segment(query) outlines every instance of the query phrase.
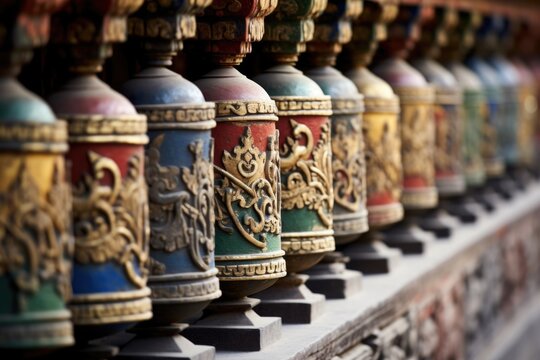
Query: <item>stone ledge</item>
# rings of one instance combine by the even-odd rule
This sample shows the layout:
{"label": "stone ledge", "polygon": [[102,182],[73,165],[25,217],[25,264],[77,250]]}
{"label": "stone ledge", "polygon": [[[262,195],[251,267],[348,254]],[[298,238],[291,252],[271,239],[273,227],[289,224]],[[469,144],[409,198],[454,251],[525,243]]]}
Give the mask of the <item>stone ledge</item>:
{"label": "stone ledge", "polygon": [[518,194],[510,201],[498,203],[495,211],[489,214],[481,214],[476,224],[464,225],[454,231],[448,240],[437,241],[424,255],[406,255],[392,274],[364,276],[363,291],[346,300],[327,300],[325,313],[311,325],[284,325],[281,339],[270,346],[258,352],[239,353],[235,352],[217,352],[216,360],[244,360],[327,359],[342,354],[356,345],[360,345],[362,340],[399,317],[414,303],[419,294],[426,294],[440,280],[456,269],[460,271],[470,265],[495,241],[500,240],[499,234],[505,232],[509,226],[540,209],[540,185],[534,183],[526,191]]}

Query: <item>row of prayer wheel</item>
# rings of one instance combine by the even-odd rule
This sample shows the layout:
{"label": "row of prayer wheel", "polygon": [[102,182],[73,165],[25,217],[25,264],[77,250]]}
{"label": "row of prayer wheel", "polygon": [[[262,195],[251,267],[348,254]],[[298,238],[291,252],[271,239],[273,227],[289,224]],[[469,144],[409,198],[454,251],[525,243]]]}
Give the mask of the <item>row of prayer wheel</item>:
{"label": "row of prayer wheel", "polygon": [[[478,206],[493,210],[493,197],[509,198],[538,174],[539,125],[536,88],[540,81],[540,59],[535,49],[540,33],[534,20],[540,9],[522,2],[375,0],[23,0],[0,2],[0,280],[0,352],[16,357],[103,359],[212,359],[216,349],[256,351],[279,339],[281,323],[309,323],[324,311],[325,298],[345,298],[361,290],[361,274],[390,272],[403,253],[422,253],[432,239],[449,237],[454,219],[474,223]],[[115,52],[109,68],[104,64],[118,42]],[[34,72],[20,69],[29,62]]]}

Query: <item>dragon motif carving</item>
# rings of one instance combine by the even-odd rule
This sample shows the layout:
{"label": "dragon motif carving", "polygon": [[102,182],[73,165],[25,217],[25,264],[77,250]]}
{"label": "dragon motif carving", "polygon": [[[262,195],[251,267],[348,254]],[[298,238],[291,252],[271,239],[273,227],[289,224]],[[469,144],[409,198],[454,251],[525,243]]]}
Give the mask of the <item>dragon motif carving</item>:
{"label": "dragon motif carving", "polygon": [[191,258],[194,264],[202,270],[210,269],[211,255],[214,250],[214,196],[212,163],[213,143],[209,146],[210,160],[206,160],[203,156],[203,142],[199,140],[192,142],[188,147],[194,159],[191,169],[186,167],[164,166],[160,165],[160,148],[164,139],[165,134],[161,134],[153,139],[146,153],[146,164],[145,175],[148,186],[151,228],[150,245],[153,250],[158,250],[170,253],[188,246]]}
{"label": "dragon motif carving", "polygon": [[[280,151],[281,159],[281,167],[283,179],[282,188],[282,208],[288,210],[305,208],[317,212],[319,218],[326,227],[331,227],[332,223],[333,198],[332,171],[331,158],[329,142],[330,133],[328,124],[321,125],[321,137],[316,144],[310,128],[291,119],[290,123],[293,129],[292,136],[287,137]],[[305,140],[305,145],[300,141]]]}
{"label": "dragon motif carving", "polygon": [[70,264],[67,258],[71,256],[73,243],[70,235],[71,193],[69,188],[64,179],[64,162],[59,159],[55,162],[51,187],[42,199],[39,188],[23,160],[20,165],[16,176],[8,187],[6,192],[0,194],[0,276],[9,275],[18,290],[18,302],[19,310],[23,311],[25,307],[25,296],[36,293],[40,288],[43,282],[50,281],[55,282],[57,292],[67,301],[71,295],[70,272]]}
{"label": "dragon motif carving", "polygon": [[[134,155],[129,159],[127,175],[123,180],[118,166],[115,161],[90,150],[88,156],[92,171],[83,175],[81,179],[73,188],[73,210],[75,241],[76,248],[74,260],[81,264],[101,264],[112,260],[122,266],[129,280],[137,287],[142,288],[146,285],[145,268],[148,256],[148,228],[147,219],[148,211],[146,185],[141,173],[142,167],[142,156]],[[139,263],[140,273],[135,270],[134,261]],[[103,184],[106,177],[110,178],[110,185]]]}
{"label": "dragon motif carving", "polygon": [[365,176],[365,168],[364,153],[362,135],[359,122],[341,121],[336,121],[333,127],[332,146],[332,152],[333,158],[332,163],[334,187],[334,197],[336,204],[352,212],[358,211],[360,205],[366,200],[365,187],[363,183]]}
{"label": "dragon motif carving", "polygon": [[255,146],[250,127],[246,127],[245,132],[240,141],[241,145],[235,146],[232,154],[225,150],[222,157],[223,168],[214,165],[215,170],[219,177],[216,181],[216,222],[220,229],[227,233],[233,233],[234,229],[238,230],[247,241],[259,248],[265,250],[267,246],[266,241],[266,233],[280,234],[279,175],[279,156],[276,150],[277,146],[278,133],[268,137],[267,152],[262,152]]}

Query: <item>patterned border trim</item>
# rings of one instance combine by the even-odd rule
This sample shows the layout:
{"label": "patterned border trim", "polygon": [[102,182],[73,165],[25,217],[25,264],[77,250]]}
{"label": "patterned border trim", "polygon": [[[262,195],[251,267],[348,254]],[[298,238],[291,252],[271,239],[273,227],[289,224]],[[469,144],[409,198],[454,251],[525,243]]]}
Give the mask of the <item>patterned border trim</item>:
{"label": "patterned border trim", "polygon": [[219,272],[218,275],[220,281],[237,281],[256,280],[275,279],[283,277],[286,275],[286,261],[282,258],[281,258],[267,262],[249,264],[229,265],[217,266]]}
{"label": "patterned border trim", "polygon": [[435,89],[427,84],[425,87],[421,87],[415,88],[411,87],[403,88],[396,87],[394,90],[398,96],[401,104],[418,104],[435,103]]}
{"label": "patterned border trim", "polygon": [[0,123],[0,150],[31,151],[66,152],[68,148],[67,143],[67,125],[65,121],[60,120],[53,123]]}
{"label": "patterned border trim", "polygon": [[332,111],[333,115],[346,114],[350,114],[363,113],[365,110],[363,97],[361,96],[357,98],[343,99],[332,99],[331,101]]}
{"label": "patterned border trim", "polygon": [[221,292],[219,286],[219,281],[217,277],[213,277],[203,281],[196,282],[164,285],[159,285],[149,284],[152,291],[151,298],[153,303],[163,304],[166,303],[190,303],[199,301],[212,300],[221,296]]}
{"label": "patterned border trim", "polygon": [[397,96],[393,99],[381,98],[364,98],[365,109],[365,113],[392,113],[399,114],[400,110],[399,100]]}
{"label": "patterned border trim", "polygon": [[105,143],[113,142],[137,144],[145,144],[149,141],[146,135],[147,128],[146,115],[120,115],[110,118],[100,115],[85,115],[69,116],[65,116],[68,122],[69,142],[76,142]]}
{"label": "patterned border trim", "polygon": [[262,120],[271,121],[277,121],[278,119],[276,115],[277,111],[276,104],[272,99],[267,101],[216,101],[216,121],[258,121]]}
{"label": "patterned border trim", "polygon": [[202,122],[214,120],[216,115],[215,104],[210,102],[199,104],[180,104],[175,106],[169,105],[143,105],[135,106],[138,112],[147,116],[149,128],[167,124],[169,127],[175,125],[187,125],[184,123]]}
{"label": "patterned border trim", "polygon": [[285,96],[287,97],[272,97],[276,102],[279,116],[307,115],[332,116],[332,104],[330,96],[323,96],[316,98]]}
{"label": "patterned border trim", "polygon": [[73,322],[76,325],[91,325],[130,322],[136,322],[150,319],[152,317],[151,304],[151,300],[146,297],[140,299],[103,304],[86,304],[82,305],[71,304],[69,308],[72,312]]}
{"label": "patterned border trim", "polygon": [[302,238],[294,239],[290,241],[282,241],[282,248],[286,253],[286,255],[295,255],[319,253],[328,252],[335,250],[335,242],[333,236],[326,236],[324,237],[314,237]]}
{"label": "patterned border trim", "polygon": [[252,261],[258,259],[269,259],[282,257],[285,253],[281,250],[277,251],[260,253],[241,255],[215,255],[215,261]]}
{"label": "patterned border trim", "polygon": [[82,294],[74,294],[70,300],[70,304],[75,304],[93,302],[104,302],[117,301],[137,299],[149,296],[151,292],[147,286],[143,288],[138,290],[132,291],[127,291],[111,293],[104,293]]}
{"label": "patterned border trim", "polygon": [[341,217],[335,214],[333,216],[333,227],[335,236],[351,235],[360,234],[365,232],[369,229],[368,222],[368,214],[366,210],[362,212],[353,214],[354,216]]}
{"label": "patterned border trim", "polygon": [[404,218],[404,209],[402,203],[393,203],[395,204],[382,205],[368,206],[368,220],[370,227],[380,227],[396,223]]}
{"label": "patterned border trim", "polygon": [[458,105],[462,104],[463,100],[462,94],[460,91],[456,91],[452,89],[445,89],[437,88],[435,92],[435,103],[441,105]]}
{"label": "patterned border trim", "polygon": [[437,206],[438,202],[438,194],[435,186],[421,190],[417,190],[403,189],[401,201],[405,209],[427,209],[432,208]]}
{"label": "patterned border trim", "polygon": [[55,323],[48,322],[39,324],[35,322],[28,324],[0,324],[0,348],[20,348],[24,346],[26,348],[37,347],[37,348],[61,346],[66,346],[74,344],[72,323],[68,320]]}

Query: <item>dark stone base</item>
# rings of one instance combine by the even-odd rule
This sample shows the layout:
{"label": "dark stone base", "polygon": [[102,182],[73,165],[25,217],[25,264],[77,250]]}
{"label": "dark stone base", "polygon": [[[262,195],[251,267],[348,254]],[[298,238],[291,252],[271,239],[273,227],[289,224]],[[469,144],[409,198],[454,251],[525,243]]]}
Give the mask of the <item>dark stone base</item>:
{"label": "dark stone base", "polygon": [[134,329],[138,335],[124,345],[121,350],[119,355],[114,358],[120,360],[185,360],[213,360],[215,356],[215,348],[208,346],[203,346],[195,345],[179,334],[182,328],[187,326],[175,325],[172,326],[148,328],[141,329],[139,328]]}
{"label": "dark stone base", "polygon": [[350,260],[347,264],[347,268],[359,271],[365,274],[382,274],[391,272],[399,262],[402,255],[400,251],[396,249],[390,249],[380,240],[380,236],[375,233],[370,232],[367,234],[363,235],[359,241],[348,246],[343,249],[344,254],[350,258]]}
{"label": "dark stone base", "polygon": [[493,187],[488,184],[487,185],[474,191],[473,196],[474,200],[478,202],[487,212],[491,212],[495,210],[498,204],[501,200],[501,196],[497,193]]}
{"label": "dark stone base", "polygon": [[414,218],[410,217],[402,221],[381,232],[382,239],[389,247],[398,248],[405,254],[423,254],[427,249],[429,245],[435,238],[432,233],[423,230],[414,222]]}
{"label": "dark stone base", "polygon": [[444,209],[436,209],[426,212],[425,216],[418,216],[415,220],[418,225],[423,230],[433,233],[437,239],[446,239],[450,237],[452,233],[452,229],[460,225],[459,224],[458,221],[447,213]]}
{"label": "dark stone base", "polygon": [[287,274],[287,276],[278,280],[275,285],[257,294],[261,301],[257,308],[257,312],[264,316],[276,316],[281,317],[283,323],[294,324],[310,324],[324,312],[325,296],[321,294],[313,294],[305,284],[309,276],[302,274]]}
{"label": "dark stone base", "polygon": [[502,177],[502,178],[491,180],[489,181],[489,185],[493,188],[496,193],[500,195],[503,199],[508,200],[512,199],[518,191],[517,185],[511,178],[507,177]]}
{"label": "dark stone base", "polygon": [[113,358],[118,354],[118,347],[108,345],[96,344],[81,344],[75,346],[60,350],[57,352],[52,353],[47,357],[43,358],[49,360],[105,360]]}
{"label": "dark stone base", "polygon": [[447,211],[451,215],[456,217],[463,223],[475,223],[477,220],[479,215],[483,210],[482,206],[478,203],[470,196],[461,196],[449,200],[445,200],[441,203],[441,207]]}
{"label": "dark stone base", "polygon": [[205,316],[200,320],[186,329],[183,333],[188,339],[198,344],[212,345],[220,350],[239,351],[258,351],[278,340],[281,335],[281,319],[274,317],[260,317],[253,309],[260,301],[257,299],[247,298],[243,298],[238,300],[219,300],[214,302],[205,309]]}
{"label": "dark stone base", "polygon": [[362,273],[352,270],[347,270],[345,264],[351,259],[338,252],[333,252],[326,255],[321,262],[305,273],[310,276],[306,283],[309,289],[317,293],[324,294],[326,298],[335,299],[345,299],[359,292],[362,287]]}

